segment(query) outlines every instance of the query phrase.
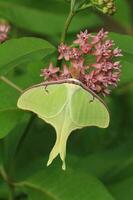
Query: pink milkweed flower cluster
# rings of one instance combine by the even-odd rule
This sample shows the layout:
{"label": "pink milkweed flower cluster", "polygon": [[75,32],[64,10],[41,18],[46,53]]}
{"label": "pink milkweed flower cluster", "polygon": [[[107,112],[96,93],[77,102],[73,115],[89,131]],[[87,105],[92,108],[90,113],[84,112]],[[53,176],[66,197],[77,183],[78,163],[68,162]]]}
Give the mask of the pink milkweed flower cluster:
{"label": "pink milkweed flower cluster", "polygon": [[44,76],[44,80],[51,81],[55,81],[72,78],[76,79],[83,83],[86,86],[93,91],[98,94],[107,95],[110,93],[111,88],[116,87],[119,80],[121,68],[120,62],[118,59],[122,54],[120,49],[114,47],[115,44],[113,40],[108,39],[108,33],[102,29],[96,35],[90,34],[86,29],[84,33],[82,31],[78,34],[76,39],[71,46],[62,43],[58,46],[58,50],[59,54],[58,59],[62,61],[62,70],[58,67],[54,67],[51,62],[48,69],[43,69],[41,75]]}
{"label": "pink milkweed flower cluster", "polygon": [[10,25],[6,23],[0,23],[0,43],[1,43],[7,40],[8,38],[8,34],[10,30]]}

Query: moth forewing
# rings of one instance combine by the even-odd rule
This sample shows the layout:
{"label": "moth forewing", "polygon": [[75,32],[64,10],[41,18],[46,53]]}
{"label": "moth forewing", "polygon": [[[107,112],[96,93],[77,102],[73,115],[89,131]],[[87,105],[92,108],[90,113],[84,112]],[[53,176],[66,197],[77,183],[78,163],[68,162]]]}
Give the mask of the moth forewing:
{"label": "moth forewing", "polygon": [[48,93],[48,86],[51,85],[57,84],[61,84],[65,83],[78,85],[84,89],[85,90],[91,93],[93,97],[93,98],[90,102],[90,103],[93,102],[94,98],[96,98],[104,104],[104,105],[107,109],[109,112],[109,110],[106,104],[103,100],[102,98],[101,98],[94,92],[81,82],[79,80],[71,78],[67,79],[53,81],[49,81],[43,82],[39,84],[34,85],[25,90],[24,92],[30,89],[35,87],[44,86],[45,91]]}

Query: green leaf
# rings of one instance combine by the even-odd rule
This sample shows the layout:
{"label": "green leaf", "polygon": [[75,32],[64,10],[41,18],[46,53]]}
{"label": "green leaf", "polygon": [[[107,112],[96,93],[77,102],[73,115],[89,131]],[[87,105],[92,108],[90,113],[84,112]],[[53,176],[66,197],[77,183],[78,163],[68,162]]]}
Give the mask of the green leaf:
{"label": "green leaf", "polygon": [[[102,180],[107,183],[112,183],[112,180],[116,181],[116,177],[121,171],[123,172],[122,168],[123,169],[126,168],[129,163],[133,160],[133,156],[132,143],[126,143],[128,144],[123,144],[115,146],[109,149],[105,149],[99,152],[94,153],[87,155],[82,159],[82,164],[81,162],[79,168],[86,172],[88,171],[90,172]],[[123,173],[118,176],[121,176],[122,178]],[[106,162],[106,166],[105,164]]]}
{"label": "green leaf", "polygon": [[132,200],[133,198],[133,177],[130,177],[120,182],[116,183],[115,183],[109,187],[109,189],[113,195],[117,200]]}
{"label": "green leaf", "polygon": [[[116,3],[116,5],[117,11],[113,17],[115,21],[117,21],[119,24],[123,26],[123,28],[127,30],[127,32],[130,32],[132,28],[132,13],[131,8],[132,8],[129,2],[126,0],[120,1],[122,0],[117,0]],[[123,13],[123,9],[124,7],[124,11]]]}
{"label": "green leaf", "polygon": [[[27,124],[29,120],[29,114],[27,113],[23,113],[18,110],[17,109],[17,101],[20,94],[20,93],[10,86],[5,83],[1,80],[0,81],[0,92],[1,90],[0,97],[0,117],[1,123],[0,121],[1,126],[1,130],[0,131],[1,135],[0,137],[4,137],[11,134],[11,136],[8,142],[8,146],[14,139],[15,144],[12,144],[10,148],[10,156],[9,156],[11,159],[11,153],[17,144],[17,142],[13,136],[15,134],[16,130],[16,126],[23,124],[23,126],[19,129],[17,134],[16,135],[21,138],[21,133],[24,128],[25,130],[24,119],[25,119]],[[12,81],[17,85],[18,85],[22,88],[26,88],[34,83],[38,83],[40,80],[40,69],[42,68],[43,64],[43,63],[39,61],[24,65],[23,64],[19,66],[14,70],[12,70],[7,74],[6,78],[7,78]],[[3,157],[8,160],[8,154]],[[8,137],[6,137],[7,139],[8,141]]]}
{"label": "green leaf", "polygon": [[[80,199],[86,200],[90,200],[94,199],[97,200],[113,200],[113,198],[106,189],[100,181],[91,175],[82,172],[78,170],[73,170],[69,168],[65,173],[56,168],[53,170],[47,168],[47,169],[43,170],[39,172],[35,175],[21,183],[26,187],[30,197],[30,199],[35,200],[41,197],[41,200],[46,200],[44,199],[53,200],[82,200]],[[35,194],[36,196],[32,195]]]}
{"label": "green leaf", "polygon": [[[22,3],[22,2],[18,4],[24,4],[22,5],[18,5],[13,3],[2,1],[0,1],[0,12],[1,16],[6,18],[7,19],[12,23],[18,27],[28,30],[31,32],[33,32],[45,35],[52,36],[51,40],[54,40],[53,36],[54,37],[59,36],[61,33],[69,11],[69,4],[65,4],[67,3],[63,1],[56,3],[56,10],[55,7],[55,0],[48,1],[48,0],[41,6],[38,2],[39,6],[36,6],[37,3],[32,4],[32,2],[28,4],[28,2]],[[72,33],[82,28],[86,28],[88,25],[93,27],[95,22],[95,25],[103,24],[102,20],[92,12],[89,12],[89,14],[88,14],[88,10],[83,12],[76,15],[73,20],[69,30]],[[36,8],[38,7],[42,9],[41,10]],[[57,39],[55,42],[57,43]]]}
{"label": "green leaf", "polygon": [[[39,83],[41,79],[43,79],[44,78],[40,77],[41,69],[43,69],[43,68],[48,66],[51,60],[50,59],[48,64],[46,61],[46,59],[44,59],[44,63],[41,61],[35,61],[17,66],[15,69],[10,71],[6,77],[21,88],[23,89],[27,89],[26,88],[31,86],[31,85]],[[9,87],[8,85],[8,89],[9,91]]]}
{"label": "green leaf", "polygon": [[0,80],[0,92],[1,90],[0,95],[0,111],[11,109],[16,109],[17,107],[16,105],[18,97],[19,97],[20,93],[13,88],[9,86]]}
{"label": "green leaf", "polygon": [[47,89],[42,85],[36,86],[28,90],[21,95],[18,101],[18,107],[22,109],[31,111],[37,114],[40,118],[49,123],[55,128],[57,137],[55,145],[52,150],[47,165],[50,165],[54,158],[59,154],[63,162],[62,168],[65,169],[66,144],[68,137],[72,131],[76,129],[80,129],[86,126],[95,126],[103,128],[107,127],[109,123],[109,115],[108,111],[103,102],[96,97],[93,100],[93,95],[78,85],[66,83],[60,84],[49,85]]}
{"label": "green leaf", "polygon": [[2,75],[6,73],[10,70],[19,65],[23,63],[24,64],[28,62],[32,62],[34,61],[43,59],[46,55],[51,54],[55,49],[53,46],[46,41],[45,40],[29,37],[25,38],[15,39],[13,39],[6,42],[0,46],[0,75]]}
{"label": "green leaf", "polygon": [[[22,89],[26,88],[34,83],[38,83],[40,80],[40,76],[39,76],[41,68],[43,67],[43,63],[37,61],[37,62],[32,63],[28,64],[29,63],[18,66],[14,70],[9,71],[6,77],[8,79],[12,82],[14,83]],[[20,94],[20,92],[13,88],[9,85],[4,82],[4,81],[0,79],[0,111],[4,110],[17,109],[17,100]],[[38,77],[37,75],[38,73]],[[10,98],[10,102],[9,100]]]}
{"label": "green leaf", "polygon": [[114,33],[111,33],[110,36],[115,42],[117,46],[121,49],[122,49],[123,57],[120,59],[121,61],[122,66],[121,81],[120,83],[126,83],[132,81],[133,81],[132,71],[133,55],[133,37],[131,36]]}
{"label": "green leaf", "polygon": [[21,123],[21,122],[27,113],[23,114],[25,113],[18,111],[20,110],[2,110],[4,111],[0,111],[0,128],[1,126],[0,133],[0,139],[4,137],[19,123]]}
{"label": "green leaf", "polygon": [[114,33],[110,33],[110,37],[114,40],[117,46],[122,49],[123,52],[126,53],[133,54],[133,44],[132,46],[133,42],[133,36],[126,35],[122,34]]}
{"label": "green leaf", "polygon": [[35,117],[28,113],[22,114],[24,114],[20,121],[15,125],[13,129],[10,130],[10,133],[8,130],[8,135],[1,140],[3,144],[3,151],[1,151],[2,153],[2,162],[5,169],[9,176],[14,176],[14,173],[16,176],[16,170],[14,169],[14,165],[16,161],[16,158],[19,152],[23,145],[24,139],[28,133],[29,129],[30,128],[32,123],[34,122],[33,118]]}

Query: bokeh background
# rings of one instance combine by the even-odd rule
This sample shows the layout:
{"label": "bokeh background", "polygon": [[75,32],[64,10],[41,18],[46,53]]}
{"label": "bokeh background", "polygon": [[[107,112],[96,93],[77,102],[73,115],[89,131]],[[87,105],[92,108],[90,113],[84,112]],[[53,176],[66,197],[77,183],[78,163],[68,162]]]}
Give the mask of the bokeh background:
{"label": "bokeh background", "polygon": [[[0,140],[0,156],[6,172],[12,181],[23,183],[16,187],[16,199],[27,200],[93,200],[133,200],[133,66],[132,62],[129,65],[128,60],[122,64],[122,78],[117,88],[105,99],[109,107],[111,119],[110,126],[105,130],[92,127],[73,132],[69,138],[67,146],[67,168],[66,172],[62,172],[60,168],[61,162],[57,158],[49,168],[45,167],[48,155],[55,141],[55,132],[53,128],[46,124],[41,120],[29,113],[24,113],[19,120],[20,122],[8,130],[10,133],[5,138]],[[0,0],[0,18],[4,18],[10,23],[11,27],[10,38],[31,37],[29,36],[38,37],[47,40],[55,46],[59,43],[64,24],[69,11],[69,2],[62,0]],[[91,32],[98,32],[102,27],[111,32],[129,35],[130,40],[133,41],[133,0],[116,0],[117,13],[113,16],[106,16],[94,9],[88,9],[76,15],[71,23],[67,37],[67,42],[70,43],[76,36],[79,31],[87,29]],[[21,64],[7,74],[6,77],[24,89],[34,84],[43,81],[39,75],[42,67],[46,67],[51,60],[55,61],[56,54],[54,54],[41,61],[34,61],[25,65]],[[0,129],[5,130],[7,117],[11,120],[17,116],[12,115],[9,108],[16,105],[17,100],[20,94],[12,88],[1,81],[0,84],[0,108],[4,105],[8,112],[4,113],[0,112]],[[0,175],[0,200],[4,200],[8,199],[8,186]],[[130,44],[126,38],[125,47]],[[133,60],[133,53],[129,57],[130,61]]]}

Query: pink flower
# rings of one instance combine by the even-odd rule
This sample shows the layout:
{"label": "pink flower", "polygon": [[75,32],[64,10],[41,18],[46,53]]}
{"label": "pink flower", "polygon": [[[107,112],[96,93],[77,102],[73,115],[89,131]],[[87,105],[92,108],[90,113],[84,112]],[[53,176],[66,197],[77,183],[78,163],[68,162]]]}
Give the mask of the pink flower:
{"label": "pink flower", "polygon": [[110,48],[115,45],[114,42],[115,41],[110,40],[106,40],[104,44],[108,50],[108,48]]}
{"label": "pink flower", "polygon": [[78,79],[78,80],[82,80],[85,73],[86,67],[84,65],[84,59],[82,58],[78,60],[75,60],[71,61],[71,70],[70,68],[71,75],[72,77]]}
{"label": "pink flower", "polygon": [[79,44],[81,46],[88,42],[88,40],[90,33],[89,35],[87,30],[86,29],[83,33],[81,30],[80,34],[77,34],[77,38],[79,38],[74,41],[75,44]]}
{"label": "pink flower", "polygon": [[[110,46],[105,43],[101,44],[99,43],[95,45],[95,49],[93,53],[93,55],[97,56],[96,57],[96,61],[99,62],[101,58],[106,58],[107,59],[111,57],[112,55],[112,49],[108,47]],[[112,47],[111,44],[110,47]]]}
{"label": "pink flower", "polygon": [[71,78],[71,74],[66,64],[64,64],[63,67],[63,71],[61,71],[60,76],[61,79],[64,79]]}
{"label": "pink flower", "polygon": [[91,49],[92,49],[92,45],[91,45],[87,43],[84,44],[80,46],[82,47],[80,47],[82,52],[85,54],[88,54]]}
{"label": "pink flower", "polygon": [[110,70],[107,75],[108,84],[116,87],[117,85],[118,80],[119,82],[120,73],[116,71],[117,72],[112,73]]}
{"label": "pink flower", "polygon": [[92,90],[96,92],[97,91],[96,87],[96,83],[97,81],[95,77],[95,71],[92,71],[90,74],[86,74],[85,77],[85,85]]}
{"label": "pink flower", "polygon": [[114,49],[113,54],[115,57],[119,57],[122,56],[121,51],[119,48],[115,48],[117,49]]}
{"label": "pink flower", "polygon": [[7,24],[0,24],[0,33],[8,33],[10,29],[10,26]]}
{"label": "pink flower", "polygon": [[58,46],[58,51],[60,54],[58,58],[58,60],[60,60],[64,58],[67,62],[70,58],[70,48],[66,45],[62,43]]}
{"label": "pink flower", "polygon": [[94,66],[95,68],[100,70],[106,72],[109,70],[113,69],[114,66],[112,62],[106,61],[108,62],[104,61],[103,62],[99,63],[101,62],[92,64],[93,68]]}
{"label": "pink flower", "polygon": [[70,63],[73,64],[70,66],[76,69],[81,69],[85,66],[83,66],[84,62],[84,58],[83,60],[82,58],[78,60],[74,60]]}
{"label": "pink flower", "polygon": [[81,33],[77,35],[78,39],[73,42],[79,45],[73,48],[68,46],[61,43],[58,48],[60,54],[58,59],[63,59],[64,57],[63,64],[63,69],[59,70],[59,67],[54,67],[51,63],[48,69],[42,70],[41,76],[44,76],[45,80],[47,79],[48,81],[64,79],[73,78],[77,79],[93,91],[98,94],[102,94],[104,96],[109,94],[111,88],[116,87],[120,79],[120,75],[121,67],[120,62],[118,59],[122,54],[120,48],[114,48],[114,41],[107,39],[108,33],[109,32],[104,32],[103,28],[94,37],[86,31]]}
{"label": "pink flower", "polygon": [[2,33],[0,35],[0,42],[3,42],[7,40],[8,36],[6,34]]}
{"label": "pink flower", "polygon": [[105,30],[101,29],[96,36],[92,36],[92,44],[95,44],[106,38],[108,34],[108,32],[104,32],[104,31]]}
{"label": "pink flower", "polygon": [[75,60],[79,60],[82,54],[82,51],[76,48],[72,48],[70,52],[70,59]]}
{"label": "pink flower", "polygon": [[46,68],[42,69],[41,77],[42,76],[44,76],[46,80],[47,79],[52,79],[57,80],[57,76],[56,73],[59,72],[59,68],[57,67],[53,67],[53,65],[51,62],[48,69]]}
{"label": "pink flower", "polygon": [[0,24],[0,42],[5,42],[3,41],[7,40],[8,36],[8,33],[10,29],[10,26],[7,24],[2,24],[4,23]]}
{"label": "pink flower", "polygon": [[116,70],[120,71],[121,65],[120,66],[120,61],[117,61],[113,63],[113,68]]}

